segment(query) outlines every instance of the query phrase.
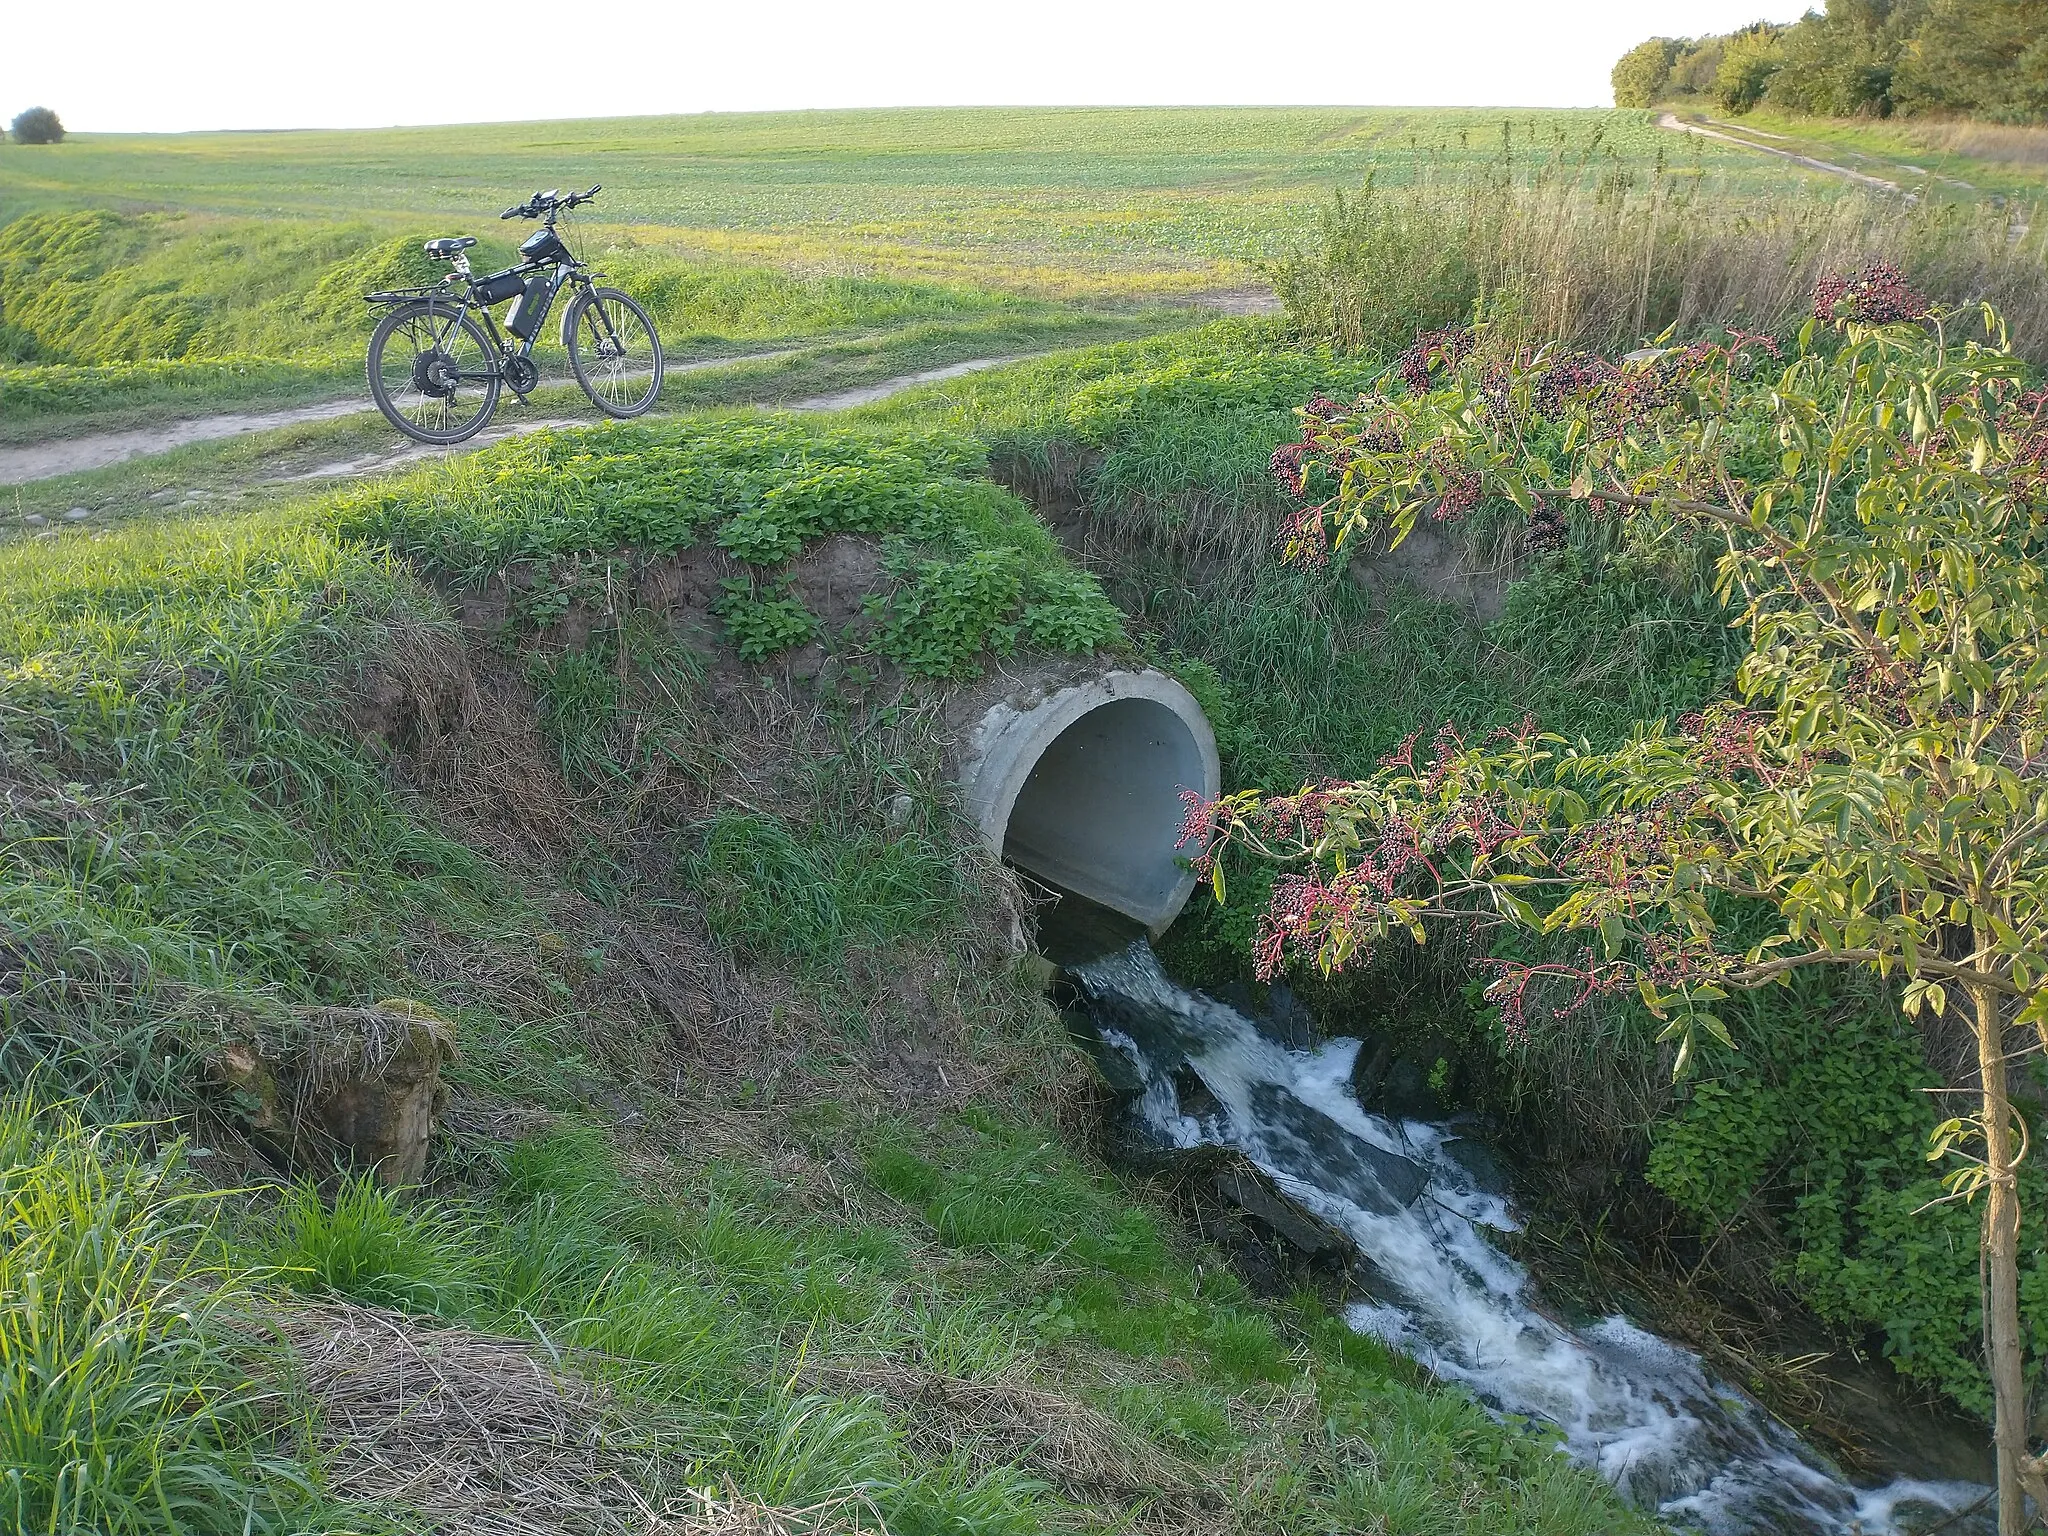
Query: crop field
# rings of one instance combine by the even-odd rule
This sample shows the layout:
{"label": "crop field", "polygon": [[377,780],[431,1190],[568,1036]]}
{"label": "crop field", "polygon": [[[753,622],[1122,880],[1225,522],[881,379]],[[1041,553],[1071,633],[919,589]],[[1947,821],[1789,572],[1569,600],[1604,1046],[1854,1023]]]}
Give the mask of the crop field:
{"label": "crop field", "polygon": [[1331,194],[1368,185],[1417,193],[1508,180],[1610,196],[1675,191],[1741,204],[1810,186],[1825,205],[1839,184],[1709,140],[1662,131],[1648,112],[1318,109],[954,110],[733,115],[360,131],[78,136],[61,145],[0,150],[0,444],[136,427],[157,418],[332,399],[351,390],[371,318],[357,297],[368,288],[435,280],[417,245],[439,233],[478,234],[478,271],[509,260],[518,235],[493,215],[535,187],[605,184],[597,209],[574,223],[578,248],[650,306],[673,357],[701,362],[787,348],[807,354],[778,368],[782,391],[751,381],[720,396],[702,379],[675,404],[770,401],[972,359],[1178,327],[1198,308],[1263,293],[1268,263],[1312,242]]}
{"label": "crop field", "polygon": [[0,152],[0,220],[28,210],[103,207],[239,219],[366,220],[394,228],[423,223],[482,232],[500,206],[538,186],[604,183],[602,238],[626,246],[786,265],[812,263],[1044,293],[1125,296],[1196,291],[1244,279],[1244,263],[1290,250],[1306,209],[1369,175],[1391,185],[1495,164],[1504,148],[1532,167],[1560,155],[1598,175],[1692,175],[1735,194],[1784,189],[1791,172],[1741,151],[1660,131],[1649,112],[1333,109],[1041,110],[977,109],[793,113],[330,132],[79,136],[53,154]]}

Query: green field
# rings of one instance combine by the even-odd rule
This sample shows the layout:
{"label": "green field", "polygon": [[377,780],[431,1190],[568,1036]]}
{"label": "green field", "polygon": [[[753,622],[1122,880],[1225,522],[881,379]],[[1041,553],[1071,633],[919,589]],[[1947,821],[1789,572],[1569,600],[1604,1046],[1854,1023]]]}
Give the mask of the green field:
{"label": "green field", "polygon": [[575,226],[579,249],[648,302],[678,358],[799,345],[863,343],[918,327],[936,364],[978,356],[976,336],[1008,325],[1070,340],[1100,338],[1106,309],[1126,331],[1178,324],[1168,313],[1136,320],[1134,310],[1262,285],[1264,264],[1313,240],[1320,209],[1337,190],[1468,186],[1489,178],[1744,201],[1802,186],[1832,198],[1837,184],[1728,147],[1662,132],[1644,112],[1335,109],[965,110],[724,116],[337,132],[79,136],[57,146],[0,149],[0,442],[346,391],[371,319],[356,299],[366,287],[432,278],[415,247],[430,235],[468,231],[485,239],[479,264],[508,259],[517,234],[493,215],[537,186],[606,185],[595,213]]}
{"label": "green field", "polygon": [[1785,185],[1785,172],[1726,148],[1678,142],[1643,112],[1342,109],[958,110],[715,116],[335,132],[77,137],[49,153],[0,151],[0,220],[30,209],[104,207],[229,217],[419,223],[488,235],[496,211],[537,186],[606,185],[596,214],[607,238],[722,257],[791,263],[834,259],[914,277],[964,277],[1006,288],[1073,294],[1183,292],[1242,279],[1242,263],[1290,249],[1306,208],[1371,174],[1396,181],[1492,160],[1505,140],[1534,163],[1561,151],[1648,172],[1660,161],[1746,192]]}

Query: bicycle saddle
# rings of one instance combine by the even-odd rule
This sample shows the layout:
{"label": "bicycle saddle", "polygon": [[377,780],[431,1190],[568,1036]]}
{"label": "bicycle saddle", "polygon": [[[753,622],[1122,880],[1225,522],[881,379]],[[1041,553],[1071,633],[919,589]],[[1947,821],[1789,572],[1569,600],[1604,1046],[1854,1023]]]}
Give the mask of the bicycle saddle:
{"label": "bicycle saddle", "polygon": [[476,237],[441,238],[425,242],[423,249],[429,256],[437,258],[448,258],[463,250],[473,247],[477,244]]}

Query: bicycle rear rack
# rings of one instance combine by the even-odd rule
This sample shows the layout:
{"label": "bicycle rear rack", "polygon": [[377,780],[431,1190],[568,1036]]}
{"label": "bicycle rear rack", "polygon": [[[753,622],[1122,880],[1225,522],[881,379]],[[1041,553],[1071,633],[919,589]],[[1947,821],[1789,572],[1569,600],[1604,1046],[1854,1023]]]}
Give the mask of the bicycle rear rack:
{"label": "bicycle rear rack", "polygon": [[370,292],[363,296],[365,302],[372,304],[393,304],[425,301],[447,300],[453,304],[456,297],[445,288],[434,286]]}

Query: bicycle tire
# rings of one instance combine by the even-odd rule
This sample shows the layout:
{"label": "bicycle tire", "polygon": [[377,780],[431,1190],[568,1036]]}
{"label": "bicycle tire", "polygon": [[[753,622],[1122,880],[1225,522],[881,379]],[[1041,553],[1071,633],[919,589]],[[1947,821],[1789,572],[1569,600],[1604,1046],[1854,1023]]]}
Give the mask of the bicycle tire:
{"label": "bicycle tire", "polygon": [[[629,296],[613,288],[593,287],[577,295],[565,317],[563,330],[573,375],[591,401],[608,416],[625,420],[646,413],[658,400],[664,376],[664,360],[658,333],[646,311]],[[625,386],[645,381],[645,389],[635,394]]]}
{"label": "bicycle tire", "polygon": [[[366,358],[366,374],[372,398],[387,421],[405,435],[425,444],[446,445],[462,442],[480,431],[494,413],[502,385],[496,351],[479,325],[466,312],[461,319],[458,335],[468,348],[443,348],[449,306],[422,302],[398,306],[383,316],[371,338]],[[432,362],[437,356],[454,365],[455,381],[441,384],[433,375]],[[467,402],[472,385],[476,406],[466,417],[455,414],[458,402]]]}

